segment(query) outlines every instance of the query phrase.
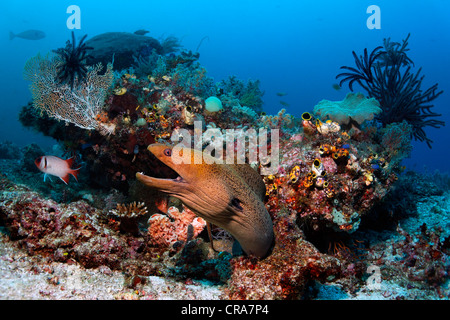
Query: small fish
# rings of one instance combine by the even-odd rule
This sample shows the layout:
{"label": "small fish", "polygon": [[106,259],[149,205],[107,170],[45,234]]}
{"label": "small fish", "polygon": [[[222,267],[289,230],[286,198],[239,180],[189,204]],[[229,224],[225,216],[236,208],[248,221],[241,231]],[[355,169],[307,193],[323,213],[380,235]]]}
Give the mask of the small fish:
{"label": "small fish", "polygon": [[335,83],[335,84],[332,85],[332,88],[337,91],[341,90],[341,86],[340,85]]}
{"label": "small fish", "polygon": [[148,30],[140,29],[134,32],[134,34],[138,35],[142,35],[142,36],[150,32]]}
{"label": "small fish", "polygon": [[35,164],[40,171],[44,173],[44,182],[47,175],[51,175],[59,177],[67,185],[69,181],[69,175],[72,175],[78,181],[77,177],[80,168],[72,169],[71,166],[73,165],[74,159],[72,158],[65,160],[55,156],[43,156],[35,159]]}
{"label": "small fish", "polygon": [[284,101],[279,101],[279,103],[283,106],[287,107],[291,105],[290,104]]}
{"label": "small fish", "polygon": [[287,95],[287,93],[283,92],[277,92],[276,95],[280,97]]}
{"label": "small fish", "polygon": [[12,40],[17,37],[20,38],[28,40],[38,40],[42,39],[46,37],[46,35],[43,31],[37,30],[28,30],[15,35],[13,32],[10,32],[9,35],[10,40]]}

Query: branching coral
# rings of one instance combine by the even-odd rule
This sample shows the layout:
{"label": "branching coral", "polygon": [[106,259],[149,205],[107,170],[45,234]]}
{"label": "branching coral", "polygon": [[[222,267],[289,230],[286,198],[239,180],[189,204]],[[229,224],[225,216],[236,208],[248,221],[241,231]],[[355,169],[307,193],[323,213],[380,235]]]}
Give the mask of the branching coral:
{"label": "branching coral", "polygon": [[253,80],[248,80],[246,84],[244,81],[238,79],[234,76],[231,76],[227,79],[221,81],[218,85],[220,91],[226,92],[228,96],[227,99],[230,100],[237,99],[240,105],[248,107],[259,113],[262,109],[263,102],[262,97],[265,94],[259,89],[260,84],[259,80],[251,81]]}
{"label": "branching coral", "polygon": [[272,129],[279,128],[277,129],[289,128],[291,127],[293,122],[294,122],[294,119],[290,114],[286,113],[286,109],[282,109],[276,114],[278,115],[264,115],[261,119],[261,125],[264,127]]}
{"label": "branching coral", "polygon": [[178,51],[179,51],[182,46],[180,40],[176,37],[172,35],[165,38],[160,38],[160,42],[163,49],[163,54],[167,54],[174,53]]}
{"label": "branching coral", "polygon": [[386,126],[385,128],[381,129],[381,143],[387,150],[386,154],[388,155],[390,159],[398,159],[395,161],[391,160],[391,164],[396,163],[398,164],[401,160],[409,155],[412,149],[411,142],[411,136],[412,130],[411,125],[404,121],[400,123],[393,123]]}
{"label": "branching coral", "polygon": [[384,40],[384,46],[375,48],[369,56],[366,48],[363,56],[358,57],[353,51],[356,68],[344,66],[340,68],[351,71],[339,74],[336,78],[343,78],[339,84],[349,81],[349,88],[353,91],[352,85],[356,82],[367,91],[368,97],[373,97],[379,102],[383,112],[376,117],[384,125],[405,120],[413,126],[413,136],[416,140],[425,141],[431,149],[432,140],[427,137],[424,128],[428,126],[438,128],[445,125],[445,122],[434,118],[441,115],[430,110],[434,106],[429,103],[436,99],[444,91],[438,91],[438,83],[425,90],[420,87],[425,76],[420,76],[421,68],[415,73],[412,72],[413,61],[406,55],[409,35],[401,43],[391,42],[389,38]]}
{"label": "branching coral", "polygon": [[173,86],[185,91],[201,97],[205,98],[214,94],[214,84],[213,79],[206,75],[206,69],[195,64],[190,65],[184,64],[178,64],[175,69],[171,72],[170,76]]}
{"label": "branching coral", "polygon": [[133,68],[134,69],[137,76],[146,76],[151,75],[153,71],[157,66],[160,56],[157,54],[156,49],[153,49],[151,53],[147,56],[140,55],[138,56],[133,56],[134,61]]}

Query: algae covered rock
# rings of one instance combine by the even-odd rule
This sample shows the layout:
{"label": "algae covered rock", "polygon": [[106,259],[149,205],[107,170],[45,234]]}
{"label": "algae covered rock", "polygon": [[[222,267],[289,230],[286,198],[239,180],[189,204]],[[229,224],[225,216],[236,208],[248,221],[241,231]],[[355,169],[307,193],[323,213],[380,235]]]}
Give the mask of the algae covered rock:
{"label": "algae covered rock", "polygon": [[154,49],[158,54],[162,54],[163,48],[157,39],[147,36],[124,32],[108,32],[96,36],[86,42],[86,46],[93,48],[87,61],[89,65],[96,64],[100,62],[105,66],[109,63],[114,60],[114,70],[122,70],[131,67],[134,62],[133,56],[149,56]]}
{"label": "algae covered rock", "polygon": [[337,101],[321,100],[314,108],[314,113],[324,119],[330,119],[342,125],[347,123],[348,125],[352,118],[355,121],[360,124],[366,120],[372,120],[374,116],[382,111],[379,102],[373,98],[368,99],[361,93],[348,93],[343,101]]}

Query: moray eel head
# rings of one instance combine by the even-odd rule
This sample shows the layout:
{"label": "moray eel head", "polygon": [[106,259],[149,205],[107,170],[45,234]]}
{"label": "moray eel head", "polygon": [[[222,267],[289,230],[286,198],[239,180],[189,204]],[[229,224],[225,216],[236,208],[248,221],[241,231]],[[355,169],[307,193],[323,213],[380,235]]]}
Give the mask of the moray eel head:
{"label": "moray eel head", "polygon": [[179,198],[187,206],[207,221],[220,227],[230,232],[240,244],[243,250],[248,254],[263,258],[268,254],[273,244],[273,225],[269,214],[263,203],[263,197],[265,193],[265,186],[259,174],[248,165],[215,164],[209,161],[201,161],[208,157],[199,151],[191,150],[191,160],[190,164],[174,162],[172,147],[160,144],[153,144],[147,148],[160,163],[157,167],[159,171],[164,170],[162,177],[153,177],[140,173],[136,174],[137,179],[146,185],[157,189],[170,195]]}
{"label": "moray eel head", "polygon": [[172,193],[176,190],[178,185],[185,183],[185,181],[177,171],[173,170],[174,164],[171,156],[172,152],[172,148],[167,146],[158,144],[149,145],[148,149],[151,153],[156,159],[152,159],[152,164],[154,165],[157,176],[153,177],[145,175],[142,173],[137,173],[136,175],[137,179],[146,185],[150,187],[156,188],[164,192],[168,193]]}

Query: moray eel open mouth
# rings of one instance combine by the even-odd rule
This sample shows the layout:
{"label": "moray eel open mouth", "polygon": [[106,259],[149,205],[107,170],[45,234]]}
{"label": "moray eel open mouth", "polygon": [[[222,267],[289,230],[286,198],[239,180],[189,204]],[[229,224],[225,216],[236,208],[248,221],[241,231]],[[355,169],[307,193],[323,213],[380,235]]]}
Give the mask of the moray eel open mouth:
{"label": "moray eel open mouth", "polygon": [[181,176],[174,170],[167,165],[156,157],[153,153],[150,153],[149,158],[149,170],[145,172],[141,172],[142,175],[150,177],[157,179],[163,179],[177,181],[179,182],[183,180]]}
{"label": "moray eel open mouth", "polygon": [[188,207],[208,222],[218,226],[230,232],[241,246],[245,253],[261,258],[265,257],[270,251],[274,237],[271,218],[263,202],[265,191],[265,184],[258,172],[252,169],[250,165],[215,164],[213,158],[196,150],[190,150],[187,163],[178,161],[179,157],[172,157],[172,152],[178,152],[181,157],[184,151],[160,144],[153,144],[147,147],[151,155],[149,166],[153,172],[137,173],[136,178],[147,186],[155,188],[171,196],[177,197]]}

